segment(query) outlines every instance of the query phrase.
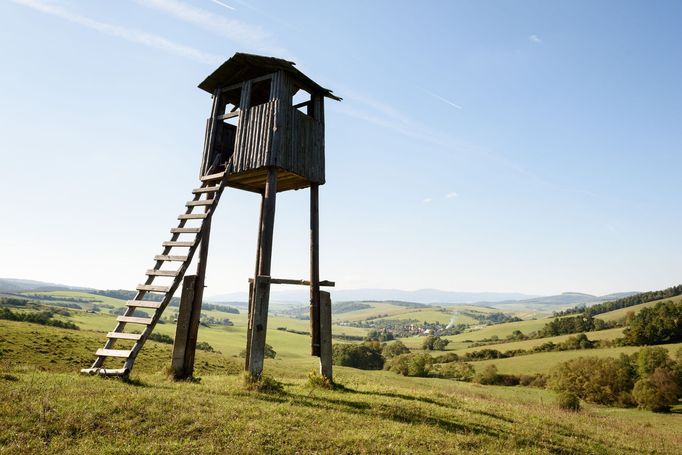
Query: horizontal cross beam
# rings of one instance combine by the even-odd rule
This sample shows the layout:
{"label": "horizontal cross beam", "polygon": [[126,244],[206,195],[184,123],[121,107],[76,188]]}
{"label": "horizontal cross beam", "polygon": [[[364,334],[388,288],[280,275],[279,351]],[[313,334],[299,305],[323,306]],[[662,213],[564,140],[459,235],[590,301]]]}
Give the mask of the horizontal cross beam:
{"label": "horizontal cross beam", "polygon": [[[295,285],[310,286],[310,281],[306,280],[284,279],[271,278],[270,283],[273,284],[284,284]],[[322,287],[334,287],[336,282],[329,281],[320,281],[319,284]],[[253,278],[249,278],[249,283],[253,283]]]}

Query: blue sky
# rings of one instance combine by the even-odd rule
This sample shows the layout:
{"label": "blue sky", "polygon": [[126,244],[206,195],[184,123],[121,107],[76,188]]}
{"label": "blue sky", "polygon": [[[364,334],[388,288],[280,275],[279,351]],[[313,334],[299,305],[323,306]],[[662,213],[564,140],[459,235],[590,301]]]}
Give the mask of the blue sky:
{"label": "blue sky", "polygon": [[[136,0],[113,2],[66,0],[7,0],[0,3],[0,49],[3,59],[0,75],[0,186],[3,202],[0,275],[106,288],[132,288],[143,276],[196,182],[210,97],[195,86],[220,63],[239,50],[295,60],[301,70],[345,99],[341,103],[327,102],[327,183],[321,190],[321,277],[337,281],[340,288],[376,287],[410,289],[430,287],[457,291],[514,291],[541,294],[569,291],[599,293],[663,288],[680,283],[680,170],[682,163],[682,63],[681,2],[588,1],[410,2],[275,2],[232,0]],[[224,195],[214,221],[207,281],[209,294],[243,290],[254,268],[258,197],[231,190]],[[279,194],[272,275],[302,279],[307,275],[308,191]]]}

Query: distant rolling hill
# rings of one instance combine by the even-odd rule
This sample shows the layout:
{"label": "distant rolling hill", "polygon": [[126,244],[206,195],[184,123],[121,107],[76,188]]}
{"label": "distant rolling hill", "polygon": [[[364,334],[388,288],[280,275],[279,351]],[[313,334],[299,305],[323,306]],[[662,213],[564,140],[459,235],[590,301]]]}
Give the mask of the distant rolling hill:
{"label": "distant rolling hill", "polygon": [[[493,302],[529,299],[537,296],[519,293],[487,292],[466,292],[446,291],[435,289],[423,289],[412,291],[389,289],[368,288],[364,289],[337,290],[331,288],[334,301],[397,301],[444,305],[480,302],[480,301]],[[274,288],[270,296],[275,303],[303,303],[309,299],[308,289],[287,290],[283,291]],[[233,293],[211,296],[206,299],[212,301],[247,301],[247,292]]]}
{"label": "distant rolling hill", "polygon": [[0,278],[0,292],[10,293],[15,292],[36,291],[41,292],[45,292],[62,290],[85,291],[89,291],[94,290],[90,288],[70,286],[66,285],[39,281],[31,280],[7,278]]}
{"label": "distant rolling hill", "polygon": [[494,302],[478,302],[478,304],[492,306],[503,309],[511,309],[515,310],[532,309],[539,311],[547,310],[551,311],[574,306],[583,305],[587,306],[603,302],[610,301],[637,294],[637,292],[630,292],[614,293],[602,296],[597,296],[589,294],[574,292],[567,292],[557,295],[518,300],[510,300]]}

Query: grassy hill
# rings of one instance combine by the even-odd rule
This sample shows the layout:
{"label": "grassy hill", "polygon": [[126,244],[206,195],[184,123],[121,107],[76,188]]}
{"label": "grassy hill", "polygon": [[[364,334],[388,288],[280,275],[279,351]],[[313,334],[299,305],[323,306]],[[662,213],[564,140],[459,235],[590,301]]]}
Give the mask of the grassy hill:
{"label": "grassy hill", "polygon": [[674,297],[661,299],[645,303],[643,303],[624,308],[619,309],[604,313],[596,315],[595,318],[601,319],[607,321],[615,321],[624,320],[627,314],[631,312],[636,313],[644,308],[651,307],[662,301],[682,302],[682,295]]}
{"label": "grassy hill", "polygon": [[[519,374],[548,373],[556,364],[580,357],[617,357],[621,354],[625,354],[629,355],[641,349],[639,346],[626,346],[624,347],[618,347],[598,349],[565,351],[553,352],[544,352],[502,359],[486,360],[470,363],[479,371],[491,364],[495,365],[500,373]],[[678,349],[682,348],[682,343],[660,345],[667,349],[672,358]]]}
{"label": "grassy hill", "polygon": [[223,453],[228,452],[251,453],[463,453],[674,453],[682,442],[682,436],[677,430],[682,422],[682,415],[661,415],[630,409],[612,409],[589,405],[579,414],[562,411],[553,404],[553,393],[542,389],[483,386],[440,379],[410,378],[383,371],[365,371],[336,367],[336,380],[345,385],[344,390],[332,391],[308,388],[305,374],[316,365],[313,358],[266,360],[266,371],[284,383],[283,394],[267,394],[245,391],[235,361],[215,353],[197,353],[201,382],[172,382],[159,372],[167,364],[171,346],[150,342],[142,352],[131,383],[81,375],[74,372],[97,344],[97,334],[1,320],[0,334],[0,453]]}
{"label": "grassy hill", "polygon": [[[82,330],[70,330],[22,322],[0,320],[0,454],[45,453],[296,453],[674,453],[682,444],[682,414],[660,415],[633,409],[616,409],[589,405],[579,414],[562,411],[554,403],[554,392],[538,388],[485,386],[442,379],[404,377],[388,371],[365,371],[335,366],[335,377],[345,388],[333,391],[309,388],[306,374],[317,367],[317,359],[309,356],[309,337],[277,329],[307,330],[307,321],[274,315],[269,320],[268,341],[278,353],[277,358],[266,360],[265,372],[283,383],[284,393],[268,394],[244,390],[241,380],[242,359],[237,356],[245,344],[246,314],[207,313],[216,317],[229,317],[235,325],[200,327],[199,340],[209,342],[218,352],[197,351],[196,372],[202,378],[199,383],[170,381],[163,372],[169,365],[171,345],[148,341],[136,362],[131,382],[78,375],[77,370],[92,363],[94,351],[103,344],[104,333],[113,327],[114,316],[104,311],[96,314],[85,312],[90,304],[122,306],[124,302],[84,293],[62,292],[49,294],[67,303],[77,299],[100,299],[59,317],[78,324]],[[607,350],[555,352],[473,363],[478,370],[493,362],[501,372],[541,372],[560,361],[578,355],[614,355],[638,348],[616,348]],[[450,347],[465,348],[464,339],[495,334],[501,337],[517,328],[527,332],[544,320],[502,324],[459,335]],[[155,332],[174,336],[174,324],[160,324]],[[360,328],[334,326],[334,331],[363,332]],[[616,335],[610,331],[590,333],[591,338]],[[518,342],[530,345],[549,339]]]}

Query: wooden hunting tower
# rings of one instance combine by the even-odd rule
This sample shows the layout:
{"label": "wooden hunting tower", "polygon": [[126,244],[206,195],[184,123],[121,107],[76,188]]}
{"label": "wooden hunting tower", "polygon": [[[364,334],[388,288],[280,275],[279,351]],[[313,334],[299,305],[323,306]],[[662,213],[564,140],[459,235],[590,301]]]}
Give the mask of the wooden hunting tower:
{"label": "wooden hunting tower", "polygon": [[[331,379],[331,304],[328,293],[320,291],[320,286],[334,286],[331,282],[319,282],[319,186],[325,182],[324,133],[324,98],[340,99],[296,69],[293,62],[275,58],[237,53],[206,78],[199,86],[213,96],[212,110],[206,126],[205,142],[200,171],[201,187],[193,190],[193,200],[187,202],[185,212],[178,217],[178,226],[171,229],[171,240],[162,243],[163,253],[154,257],[155,266],[147,272],[146,282],[137,286],[137,296],[128,302],[125,314],[118,317],[115,329],[107,334],[108,340],[91,367],[82,372],[127,376],[137,355],[184,278],[172,362],[175,377],[191,377],[202,300],[212,216],[225,186],[258,193],[262,196],[255,273],[250,281],[246,368],[254,378],[262,374],[270,284],[296,284],[310,286],[310,303],[312,354],[320,357],[322,374]],[[274,279],[270,275],[276,194],[281,191],[310,188],[310,280]],[[125,358],[125,365],[119,369],[104,368],[103,363],[109,357]],[[196,275],[184,276],[197,249],[199,253]],[[123,332],[127,324],[143,325],[142,333]],[[116,342],[133,343],[130,349],[112,349]],[[153,310],[153,317],[141,317],[138,310]],[[184,248],[184,255],[170,254],[176,248]],[[160,286],[155,280],[171,280]],[[181,263],[178,268],[169,268],[172,263]]]}

